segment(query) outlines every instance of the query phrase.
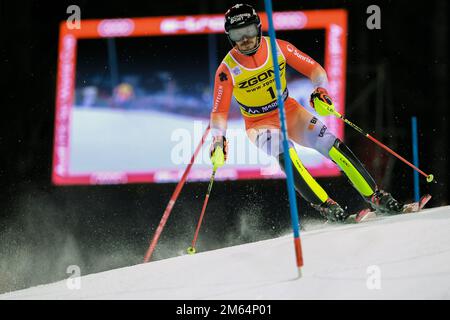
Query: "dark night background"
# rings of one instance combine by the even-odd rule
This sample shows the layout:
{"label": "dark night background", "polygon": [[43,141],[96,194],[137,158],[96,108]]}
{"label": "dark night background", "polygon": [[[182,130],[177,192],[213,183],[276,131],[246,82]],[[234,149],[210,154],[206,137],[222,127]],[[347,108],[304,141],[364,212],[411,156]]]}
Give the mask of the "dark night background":
{"label": "dark night background", "polygon": [[[176,184],[54,187],[50,182],[51,172],[58,36],[58,24],[67,18],[66,7],[74,3],[81,7],[81,19],[222,13],[236,1],[144,1],[0,1],[1,38],[0,191],[0,293],[67,278],[66,267],[77,263],[84,274],[140,263]],[[411,160],[410,118],[414,115],[418,117],[419,129],[420,166],[424,171],[434,173],[438,183],[429,185],[421,178],[421,191],[432,193],[431,207],[447,205],[449,200],[448,141],[448,40],[447,1],[274,1],[274,10],[295,10],[325,8],[346,8],[349,13],[349,27],[346,98],[347,117],[407,158]],[[286,188],[284,180],[220,182],[215,184],[197,247],[204,251],[247,242],[275,237],[290,231],[290,223]],[[191,183],[185,186],[162,235],[155,258],[160,259],[179,255],[190,244],[208,183]],[[411,169],[347,127],[346,142],[368,167],[380,185],[402,200],[411,200],[413,195]],[[319,180],[337,201],[353,210],[364,205],[358,194],[341,178]],[[369,30],[366,26],[366,8],[373,3],[381,7],[381,30]],[[304,222],[318,217],[300,200],[300,211]],[[258,11],[264,11],[263,0],[255,4]]]}

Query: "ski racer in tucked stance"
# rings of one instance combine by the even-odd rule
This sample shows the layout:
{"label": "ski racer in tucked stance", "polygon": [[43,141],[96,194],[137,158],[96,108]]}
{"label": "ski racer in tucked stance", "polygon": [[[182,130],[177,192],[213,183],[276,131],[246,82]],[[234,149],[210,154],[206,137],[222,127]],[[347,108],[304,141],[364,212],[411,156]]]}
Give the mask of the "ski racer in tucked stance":
{"label": "ski racer in tucked stance", "polygon": [[288,134],[290,147],[287,153],[283,152],[273,68],[274,63],[270,51],[270,38],[262,36],[260,17],[251,6],[244,4],[236,4],[225,13],[225,32],[233,47],[224,58],[216,72],[213,105],[210,120],[213,141],[210,150],[211,160],[215,161],[214,152],[221,146],[226,157],[227,148],[226,133],[228,112],[232,96],[236,98],[245,121],[246,131],[249,138],[258,148],[277,159],[283,172],[285,156],[292,160],[296,191],[328,220],[335,221],[343,221],[349,215],[340,205],[331,199],[325,190],[320,186],[303,165],[297,154],[292,141],[306,147],[313,148],[338,165],[361,195],[375,210],[386,213],[400,213],[404,207],[388,193],[378,188],[376,183],[357,158],[345,144],[333,135],[321,121],[308,111],[289,95],[286,80],[286,64],[310,79],[315,89],[311,95],[310,104],[320,116],[329,116],[334,108],[332,100],[327,91],[327,74],[320,65],[289,42],[277,39],[278,61],[276,62],[280,71]]}

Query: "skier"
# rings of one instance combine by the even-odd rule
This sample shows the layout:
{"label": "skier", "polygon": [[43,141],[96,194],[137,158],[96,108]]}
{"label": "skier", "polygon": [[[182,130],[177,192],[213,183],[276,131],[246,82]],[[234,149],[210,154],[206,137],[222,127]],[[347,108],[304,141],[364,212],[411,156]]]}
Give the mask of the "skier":
{"label": "skier", "polygon": [[225,13],[225,32],[233,48],[227,54],[216,71],[213,105],[210,122],[213,139],[210,150],[212,162],[217,158],[213,156],[218,147],[222,147],[226,161],[227,146],[226,133],[228,112],[232,95],[238,101],[244,119],[248,138],[261,150],[277,159],[283,172],[285,157],[289,157],[293,165],[295,187],[298,193],[327,219],[331,221],[343,221],[349,215],[340,205],[329,197],[327,193],[315,180],[301,162],[292,143],[293,140],[300,145],[314,149],[337,164],[365,200],[377,211],[387,213],[400,213],[404,207],[388,193],[378,188],[374,180],[350,149],[339,139],[335,137],[321,121],[308,111],[289,95],[286,80],[286,63],[310,79],[315,88],[310,97],[310,104],[321,116],[330,116],[334,108],[332,100],[327,91],[327,75],[324,69],[310,57],[302,52],[289,42],[277,39],[278,60],[286,115],[286,120],[290,146],[287,154],[283,152],[273,68],[273,61],[270,52],[270,38],[262,36],[260,18],[252,6],[245,4],[236,4]]}

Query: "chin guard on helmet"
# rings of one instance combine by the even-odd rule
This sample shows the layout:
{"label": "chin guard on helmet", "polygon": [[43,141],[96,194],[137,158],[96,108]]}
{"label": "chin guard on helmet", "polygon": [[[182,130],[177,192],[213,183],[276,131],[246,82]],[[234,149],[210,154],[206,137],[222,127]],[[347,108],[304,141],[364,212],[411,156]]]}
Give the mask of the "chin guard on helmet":
{"label": "chin guard on helmet", "polygon": [[[237,40],[232,39],[237,39],[237,35],[230,36],[230,30],[237,29],[248,32],[248,34],[251,34],[251,27],[247,31],[242,28],[251,25],[256,25],[257,31],[253,36],[257,36],[257,45],[252,49],[247,51],[243,51],[239,50],[242,54],[250,55],[254,54],[258,49],[260,45],[262,36],[261,23],[260,19],[258,15],[252,6],[245,4],[236,4],[228,10],[225,14],[225,24],[224,26],[227,37],[231,45],[235,48]],[[233,33],[239,34],[239,32],[235,32]]]}

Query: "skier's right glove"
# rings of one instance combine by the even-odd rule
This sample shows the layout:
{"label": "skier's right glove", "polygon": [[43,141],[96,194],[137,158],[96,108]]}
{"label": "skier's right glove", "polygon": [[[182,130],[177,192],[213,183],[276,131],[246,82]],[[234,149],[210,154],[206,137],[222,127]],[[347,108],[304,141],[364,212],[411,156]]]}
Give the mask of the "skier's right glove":
{"label": "skier's right glove", "polygon": [[335,114],[335,108],[333,103],[326,89],[319,87],[314,90],[310,97],[310,104],[312,108],[314,108],[317,113],[321,116],[327,116]]}
{"label": "skier's right glove", "polygon": [[227,160],[228,144],[225,137],[223,136],[215,136],[213,139],[210,149],[210,155],[211,161],[214,167],[214,168],[218,168],[224,165],[225,161]]}

